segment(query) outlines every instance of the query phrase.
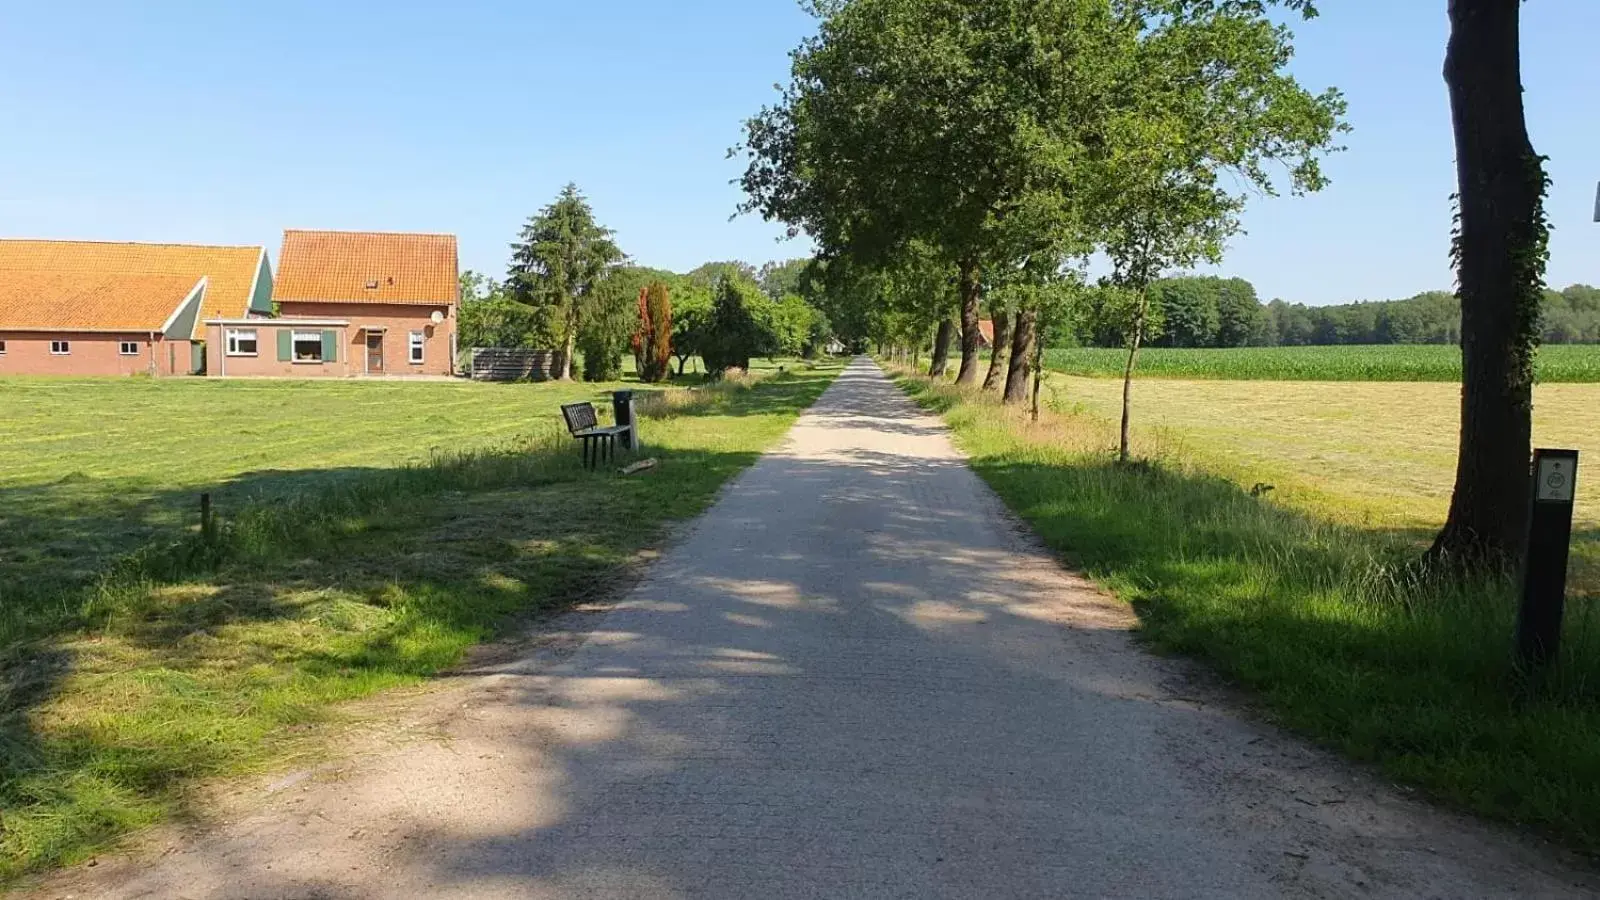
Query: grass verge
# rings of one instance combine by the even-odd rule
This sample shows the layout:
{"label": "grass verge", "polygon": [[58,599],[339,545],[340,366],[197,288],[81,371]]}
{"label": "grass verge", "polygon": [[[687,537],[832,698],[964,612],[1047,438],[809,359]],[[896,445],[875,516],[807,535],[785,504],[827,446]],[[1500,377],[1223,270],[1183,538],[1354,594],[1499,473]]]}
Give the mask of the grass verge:
{"label": "grass verge", "polygon": [[1431,580],[1414,569],[1415,545],[1390,532],[1365,530],[1255,496],[1198,457],[1135,439],[1143,463],[1116,465],[1114,425],[1095,415],[1045,412],[1037,424],[985,397],[901,371],[896,380],[923,406],[943,414],[978,474],[1059,553],[1136,608],[1144,636],[1160,649],[1199,657],[1260,696],[1267,712],[1280,722],[1437,799],[1495,819],[1532,827],[1578,850],[1600,853],[1600,622],[1591,602],[1570,609],[1562,661],[1553,677],[1528,685],[1510,667],[1514,590],[1508,583],[1457,585]]}
{"label": "grass verge", "polygon": [[316,491],[223,509],[223,527],[212,541],[193,534],[131,553],[95,583],[31,608],[32,620],[13,627],[14,640],[0,649],[0,886],[26,873],[83,859],[132,830],[191,811],[201,780],[266,770],[303,748],[339,703],[427,677],[458,662],[470,646],[512,629],[535,613],[566,605],[605,587],[639,551],[660,540],[668,525],[703,511],[723,484],[777,440],[832,379],[831,369],[654,396],[646,405],[642,433],[660,468],[631,478],[581,470],[575,442],[548,428],[487,449],[436,454],[430,461],[343,477]]}

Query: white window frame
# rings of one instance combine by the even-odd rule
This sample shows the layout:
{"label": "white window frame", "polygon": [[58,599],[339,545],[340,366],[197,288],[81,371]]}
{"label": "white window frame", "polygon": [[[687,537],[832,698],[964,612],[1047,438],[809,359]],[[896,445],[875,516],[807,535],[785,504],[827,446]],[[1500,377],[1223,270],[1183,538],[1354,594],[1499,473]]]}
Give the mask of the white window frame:
{"label": "white window frame", "polygon": [[[259,333],[257,329],[251,328],[230,328],[225,330],[225,352],[228,357],[255,357],[259,355]],[[239,344],[247,340],[254,344],[256,349],[249,351],[239,350]]]}
{"label": "white window frame", "polygon": [[50,354],[56,356],[66,356],[71,354],[71,340],[52,340],[50,346]]}
{"label": "white window frame", "polygon": [[[299,364],[319,364],[324,362],[323,353],[323,331],[307,331],[293,330],[291,334],[291,362]],[[306,359],[299,358],[298,346],[302,341],[314,342],[317,348],[316,358]]]}
{"label": "white window frame", "polygon": [[119,356],[136,356],[141,352],[137,341],[125,341],[119,341]]}
{"label": "white window frame", "polygon": [[425,333],[421,331],[409,331],[408,336],[408,362],[413,365],[422,365],[425,360]]}

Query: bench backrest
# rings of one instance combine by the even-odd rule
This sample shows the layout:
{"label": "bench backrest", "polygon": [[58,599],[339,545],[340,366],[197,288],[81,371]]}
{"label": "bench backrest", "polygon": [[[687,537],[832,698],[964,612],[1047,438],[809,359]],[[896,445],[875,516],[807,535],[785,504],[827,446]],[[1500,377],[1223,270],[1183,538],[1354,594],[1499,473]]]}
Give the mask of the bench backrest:
{"label": "bench backrest", "polygon": [[561,409],[570,433],[575,434],[582,431],[597,427],[598,421],[596,410],[593,403],[580,403],[563,405]]}

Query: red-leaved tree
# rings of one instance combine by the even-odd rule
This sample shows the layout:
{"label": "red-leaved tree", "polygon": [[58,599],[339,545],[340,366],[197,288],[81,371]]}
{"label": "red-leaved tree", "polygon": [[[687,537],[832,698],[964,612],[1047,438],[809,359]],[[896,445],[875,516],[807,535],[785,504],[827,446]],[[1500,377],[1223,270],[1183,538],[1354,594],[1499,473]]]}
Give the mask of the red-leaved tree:
{"label": "red-leaved tree", "polygon": [[634,336],[632,344],[640,380],[647,383],[661,382],[670,374],[672,351],[671,343],[672,325],[670,296],[666,285],[656,280],[641,290],[639,297],[639,327]]}

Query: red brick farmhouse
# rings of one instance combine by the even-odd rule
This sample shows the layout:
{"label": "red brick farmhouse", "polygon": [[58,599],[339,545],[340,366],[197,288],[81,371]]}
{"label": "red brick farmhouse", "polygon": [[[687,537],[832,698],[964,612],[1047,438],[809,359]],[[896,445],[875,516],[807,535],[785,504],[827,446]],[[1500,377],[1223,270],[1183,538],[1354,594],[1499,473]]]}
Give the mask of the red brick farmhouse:
{"label": "red brick farmhouse", "polygon": [[207,374],[221,376],[329,377],[451,375],[455,368],[459,281],[456,237],[450,235],[286,230],[272,297],[276,313],[271,319],[249,316],[210,318],[204,323],[212,361]]}

